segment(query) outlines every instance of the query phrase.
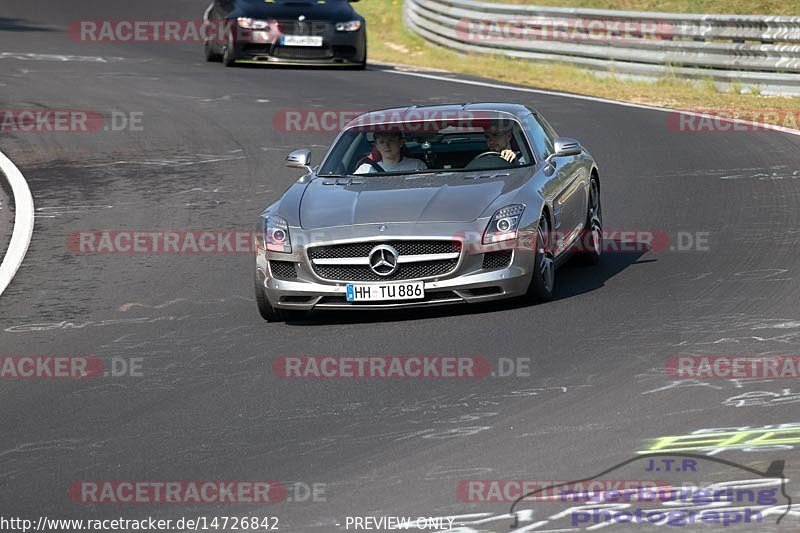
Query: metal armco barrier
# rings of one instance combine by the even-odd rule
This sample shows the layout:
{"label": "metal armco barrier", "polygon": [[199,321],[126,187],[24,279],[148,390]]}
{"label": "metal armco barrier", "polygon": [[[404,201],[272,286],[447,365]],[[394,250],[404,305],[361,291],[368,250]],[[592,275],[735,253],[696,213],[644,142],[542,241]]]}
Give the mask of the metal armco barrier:
{"label": "metal armco barrier", "polygon": [[800,96],[800,17],[729,15],[702,15],[548,7],[480,2],[472,0],[404,0],[404,21],[411,30],[431,42],[464,52],[494,53],[522,59],[559,62],[638,78],[656,78],[666,75],[753,87],[765,94],[785,94]]}

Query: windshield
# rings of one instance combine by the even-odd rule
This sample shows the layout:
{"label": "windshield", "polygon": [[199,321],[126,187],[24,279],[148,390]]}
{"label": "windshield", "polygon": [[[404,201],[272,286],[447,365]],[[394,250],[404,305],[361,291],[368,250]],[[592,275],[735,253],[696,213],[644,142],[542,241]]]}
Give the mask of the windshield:
{"label": "windshield", "polygon": [[484,113],[478,116],[473,113],[468,116],[398,121],[353,125],[344,132],[330,151],[318,175],[335,176],[351,174],[362,175],[388,175],[446,171],[499,170],[530,165],[534,162],[520,123],[509,115]]}

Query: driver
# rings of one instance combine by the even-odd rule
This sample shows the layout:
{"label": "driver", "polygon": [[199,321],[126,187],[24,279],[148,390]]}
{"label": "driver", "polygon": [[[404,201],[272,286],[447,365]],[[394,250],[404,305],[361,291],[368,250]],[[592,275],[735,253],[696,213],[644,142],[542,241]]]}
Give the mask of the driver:
{"label": "driver", "polygon": [[490,151],[498,152],[501,158],[510,163],[515,163],[521,165],[526,165],[523,157],[511,148],[511,144],[513,129],[513,124],[510,122],[497,120],[492,122],[484,128],[484,133],[487,145]]}
{"label": "driver", "polygon": [[411,172],[427,170],[427,165],[422,160],[404,156],[405,140],[404,135],[398,131],[383,131],[375,133],[375,147],[381,155],[380,161],[373,161],[369,158],[365,158],[364,162],[355,170],[354,174],[363,174],[379,172],[397,172],[404,171]]}

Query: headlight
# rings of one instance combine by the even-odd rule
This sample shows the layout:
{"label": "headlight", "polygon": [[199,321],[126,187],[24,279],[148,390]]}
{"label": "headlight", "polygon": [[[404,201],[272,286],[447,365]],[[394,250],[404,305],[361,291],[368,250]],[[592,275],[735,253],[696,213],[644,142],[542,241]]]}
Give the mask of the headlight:
{"label": "headlight", "polygon": [[336,31],[345,32],[351,32],[358,31],[362,26],[362,22],[357,20],[356,21],[352,21],[336,23],[335,27]]}
{"label": "headlight", "polygon": [[241,28],[248,29],[261,30],[269,28],[269,22],[265,20],[254,19],[245,17],[240,17],[237,19],[237,23]]}
{"label": "headlight", "polygon": [[267,250],[282,253],[291,253],[292,251],[288,225],[285,219],[275,216],[266,216],[264,223],[265,244]]}
{"label": "headlight", "polygon": [[517,204],[507,206],[497,211],[492,217],[484,234],[483,240],[483,244],[490,244],[516,238],[518,227],[526,205]]}

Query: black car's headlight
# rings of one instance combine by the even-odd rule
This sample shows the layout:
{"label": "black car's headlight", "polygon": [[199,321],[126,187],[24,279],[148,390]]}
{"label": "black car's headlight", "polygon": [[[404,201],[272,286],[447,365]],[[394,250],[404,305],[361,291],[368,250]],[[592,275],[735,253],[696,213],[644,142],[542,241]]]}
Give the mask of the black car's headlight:
{"label": "black car's headlight", "polygon": [[242,28],[247,29],[260,30],[269,29],[269,21],[249,18],[245,17],[239,17],[237,20],[237,24]]}
{"label": "black car's headlight", "polygon": [[483,240],[483,244],[490,244],[516,238],[519,224],[525,208],[524,204],[513,204],[505,207],[497,211],[492,217],[484,234]]}
{"label": "black car's headlight", "polygon": [[336,23],[335,27],[336,31],[343,32],[354,32],[360,30],[362,26],[362,22],[358,20],[353,21],[343,22]]}
{"label": "black car's headlight", "polygon": [[264,218],[264,233],[266,249],[273,252],[288,253],[292,252],[291,242],[289,232],[288,223],[281,217],[271,215]]}

